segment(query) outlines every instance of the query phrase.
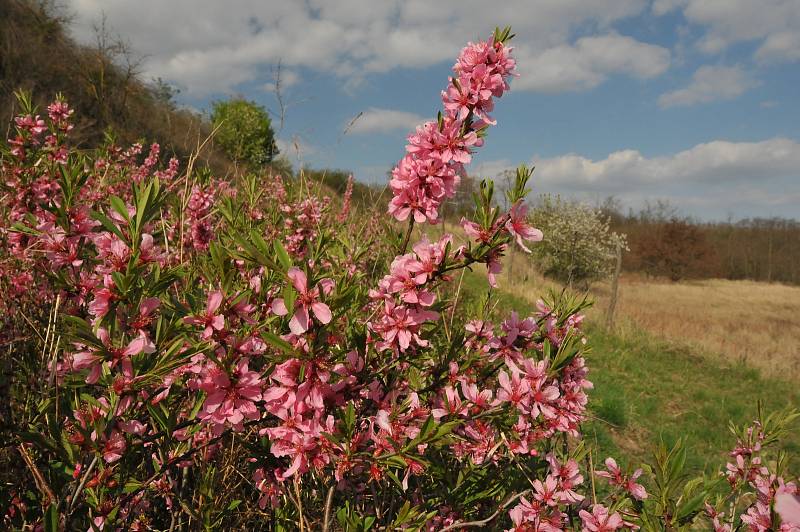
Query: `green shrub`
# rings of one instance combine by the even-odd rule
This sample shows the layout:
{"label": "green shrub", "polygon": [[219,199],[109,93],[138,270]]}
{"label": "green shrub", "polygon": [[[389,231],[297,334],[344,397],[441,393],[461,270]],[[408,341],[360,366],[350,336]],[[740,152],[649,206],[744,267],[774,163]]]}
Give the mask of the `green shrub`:
{"label": "green shrub", "polygon": [[256,103],[239,98],[234,98],[229,100],[213,102],[212,122],[216,131],[215,139],[235,162],[258,166],[271,162],[279,153],[275,141],[270,118],[264,108]]}

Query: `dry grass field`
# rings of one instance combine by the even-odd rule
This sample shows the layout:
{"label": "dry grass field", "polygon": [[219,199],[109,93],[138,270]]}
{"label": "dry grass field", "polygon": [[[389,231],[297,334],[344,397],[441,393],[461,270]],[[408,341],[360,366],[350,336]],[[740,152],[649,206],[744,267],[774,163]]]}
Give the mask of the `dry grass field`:
{"label": "dry grass field", "polygon": [[[623,274],[620,281],[615,323],[618,335],[641,329],[666,340],[688,345],[705,356],[722,357],[732,363],[743,363],[761,370],[766,375],[791,380],[800,379],[800,287],[746,281],[710,280],[675,282],[647,278],[639,275]],[[561,290],[559,285],[544,278],[530,266],[529,259],[515,252],[513,264],[500,279],[501,288],[520,297],[533,300],[549,289]],[[589,314],[590,320],[604,322],[610,294],[610,283],[596,283],[589,291],[596,304]]]}

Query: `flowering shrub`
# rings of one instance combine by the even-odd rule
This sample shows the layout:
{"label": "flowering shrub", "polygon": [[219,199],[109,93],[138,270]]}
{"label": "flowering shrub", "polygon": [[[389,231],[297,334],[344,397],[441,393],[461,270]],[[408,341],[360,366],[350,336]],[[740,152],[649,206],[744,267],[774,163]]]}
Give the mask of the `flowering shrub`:
{"label": "flowering shrub", "polygon": [[609,220],[601,212],[579,202],[569,201],[547,195],[542,195],[531,213],[531,220],[539,226],[548,236],[547,240],[535,248],[533,255],[540,268],[547,274],[566,284],[584,285],[610,276],[614,268],[617,246],[627,250],[626,235],[610,231]]}
{"label": "flowering shrub", "polygon": [[449,195],[491,121],[492,98],[505,92],[514,67],[507,29],[462,50],[443,99],[446,113],[410,136],[408,152],[393,174],[390,214],[411,221],[401,237],[350,208],[310,194],[302,177],[246,176],[231,185],[171,161],[160,171],[156,145],[141,164],[142,145],[84,153],[67,146],[71,110],[59,99],[41,117],[25,98],[3,158],[2,290],[3,342],[14,354],[16,380],[11,391],[12,448],[24,461],[24,476],[3,493],[5,527],[53,530],[239,529],[300,530],[450,530],[477,527],[516,530],[679,529],[704,519],[721,531],[736,528],[797,530],[797,488],[785,471],[785,457],[772,462],[765,456],[792,416],[763,418],[741,436],[727,474],[733,497],[714,499],[720,479],[683,481],[681,447],[658,449],[654,466],[630,472],[609,457],[600,471],[591,467],[591,450],[580,437],[590,390],[582,325],[585,302],[562,297],[540,302],[533,316],[507,315],[493,325],[488,303],[470,313],[452,280],[455,272],[484,263],[492,285],[505,249],[513,240],[527,246],[544,236],[527,222],[523,203],[531,170],[519,168],[505,213],[494,203],[492,183],[482,182],[473,217],[461,221],[470,241],[460,246],[451,235],[410,243],[414,223],[435,222],[440,201]]}

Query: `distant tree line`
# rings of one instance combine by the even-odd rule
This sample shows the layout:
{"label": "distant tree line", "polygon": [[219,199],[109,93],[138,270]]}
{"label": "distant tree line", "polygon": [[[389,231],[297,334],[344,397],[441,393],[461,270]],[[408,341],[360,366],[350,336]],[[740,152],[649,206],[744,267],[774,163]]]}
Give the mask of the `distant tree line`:
{"label": "distant tree line", "polygon": [[793,219],[777,218],[748,218],[736,221],[702,222],[679,214],[677,208],[665,202],[650,203],[638,212],[623,214],[618,201],[609,198],[600,208],[610,220],[613,231],[627,234],[630,251],[625,256],[624,269],[628,271],[640,271],[650,275],[667,277],[674,280],[697,278],[749,279],[758,281],[800,284],[800,222]]}
{"label": "distant tree line", "polygon": [[[740,279],[800,285],[800,221],[777,217],[705,222],[683,215],[676,206],[664,201],[647,202],[640,211],[624,210],[620,201],[614,198],[608,198],[594,209],[608,221],[610,231],[626,238],[628,249],[624,252],[623,269],[630,272],[641,272],[651,276],[668,278],[672,280],[713,278]],[[456,196],[446,203],[444,210],[447,217],[455,221],[473,210],[472,194],[480,179],[466,176],[462,181]],[[564,205],[574,209],[575,205],[565,201]]]}

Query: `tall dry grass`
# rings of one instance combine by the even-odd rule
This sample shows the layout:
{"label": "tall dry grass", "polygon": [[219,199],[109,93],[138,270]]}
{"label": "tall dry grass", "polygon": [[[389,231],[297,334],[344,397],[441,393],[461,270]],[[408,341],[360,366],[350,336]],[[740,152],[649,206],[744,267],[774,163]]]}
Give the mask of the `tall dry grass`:
{"label": "tall dry grass", "polygon": [[[621,334],[639,328],[664,339],[690,345],[706,356],[722,358],[733,363],[744,363],[761,370],[768,375],[791,380],[800,379],[800,287],[749,281],[710,280],[675,282],[649,278],[634,274],[624,274],[620,279],[615,327]],[[538,273],[527,257],[515,251],[513,259],[499,280],[501,288],[532,301],[548,289],[562,290],[561,286]],[[588,292],[596,302],[588,317],[596,323],[604,323],[610,295],[610,282],[596,283]]]}

